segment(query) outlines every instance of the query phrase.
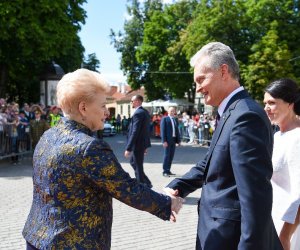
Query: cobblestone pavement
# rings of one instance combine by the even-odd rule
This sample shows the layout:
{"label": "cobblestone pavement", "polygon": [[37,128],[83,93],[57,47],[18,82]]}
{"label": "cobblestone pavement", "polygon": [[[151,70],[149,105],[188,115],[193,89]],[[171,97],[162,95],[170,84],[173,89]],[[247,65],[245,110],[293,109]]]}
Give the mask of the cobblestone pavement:
{"label": "cobblestone pavement", "polygon": [[[180,212],[176,223],[161,220],[145,212],[134,209],[114,199],[114,215],[112,233],[112,250],[132,249],[143,250],[162,250],[166,249],[187,250],[195,249],[195,239],[197,220],[197,201],[200,195],[200,189],[186,197],[185,205]],[[8,160],[0,160],[0,250],[14,250],[25,249],[25,242],[21,234],[23,226],[29,211],[31,205],[32,195],[32,174],[31,157],[23,157],[20,165],[11,165]],[[159,140],[153,138],[152,146],[145,158],[144,168],[146,173],[153,183],[153,189],[159,192],[175,177],[166,178],[162,176],[162,165],[163,153],[162,146]],[[207,148],[197,146],[183,143],[176,151],[171,171],[180,176],[189,170],[195,163],[203,158]],[[127,159],[123,156],[124,150],[125,137],[121,135],[115,135],[117,136],[104,138],[111,146],[124,169],[133,177],[134,173]]]}

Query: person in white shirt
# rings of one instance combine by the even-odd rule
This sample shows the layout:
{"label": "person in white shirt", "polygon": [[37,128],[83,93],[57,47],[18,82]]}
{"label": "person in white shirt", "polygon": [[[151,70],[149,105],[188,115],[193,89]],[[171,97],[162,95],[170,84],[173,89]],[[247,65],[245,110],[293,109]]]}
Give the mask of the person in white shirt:
{"label": "person in white shirt", "polygon": [[273,207],[272,214],[276,229],[282,244],[285,250],[300,250],[300,211],[299,207],[300,203],[300,156],[299,152],[300,144],[300,121],[297,115],[300,115],[300,90],[296,82],[290,79],[280,79],[269,84],[265,90],[264,98],[265,110],[272,124],[278,125],[280,129],[274,135],[274,146],[272,159],[274,172],[272,177],[273,195]]}

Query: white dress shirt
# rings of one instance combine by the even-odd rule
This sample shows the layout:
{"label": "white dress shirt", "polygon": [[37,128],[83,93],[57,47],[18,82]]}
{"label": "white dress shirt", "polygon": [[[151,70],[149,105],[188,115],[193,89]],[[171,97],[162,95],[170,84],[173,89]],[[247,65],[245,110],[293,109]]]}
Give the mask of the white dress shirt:
{"label": "white dress shirt", "polygon": [[239,87],[230,93],[220,104],[218,108],[218,113],[220,116],[221,117],[222,117],[222,113],[223,114],[226,107],[226,106],[232,97],[237,93],[245,89],[244,88],[244,87],[241,86]]}
{"label": "white dress shirt", "polygon": [[172,137],[176,137],[175,126],[174,117],[170,116],[169,117],[171,121],[172,127]]}

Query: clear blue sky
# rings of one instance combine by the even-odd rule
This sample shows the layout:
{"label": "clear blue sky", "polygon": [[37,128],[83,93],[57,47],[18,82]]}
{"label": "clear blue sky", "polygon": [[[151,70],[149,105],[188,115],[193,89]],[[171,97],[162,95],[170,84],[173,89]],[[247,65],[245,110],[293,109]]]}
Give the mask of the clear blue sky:
{"label": "clear blue sky", "polygon": [[110,29],[112,29],[116,32],[123,29],[126,13],[126,0],[87,0],[87,3],[83,7],[87,13],[86,24],[82,26],[82,28],[79,34],[82,44],[85,48],[85,55],[95,53],[100,62],[100,72],[110,81],[115,82],[126,81],[120,69],[120,55],[110,43]]}

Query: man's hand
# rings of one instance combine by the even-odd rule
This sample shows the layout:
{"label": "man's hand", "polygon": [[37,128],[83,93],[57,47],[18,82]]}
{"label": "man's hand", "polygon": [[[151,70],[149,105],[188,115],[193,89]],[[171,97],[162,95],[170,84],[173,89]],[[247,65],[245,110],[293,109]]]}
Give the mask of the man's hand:
{"label": "man's hand", "polygon": [[182,207],[183,201],[184,203],[184,199],[178,196],[178,190],[174,190],[169,188],[165,188],[164,190],[166,194],[167,195],[171,197],[172,204],[171,205],[171,211],[170,221],[175,222],[176,222],[176,217]]}
{"label": "man's hand", "polygon": [[163,145],[164,148],[168,147],[168,143],[166,142],[164,142]]}
{"label": "man's hand", "polygon": [[126,150],[124,154],[125,157],[128,158],[130,157],[131,153],[131,152]]}
{"label": "man's hand", "polygon": [[176,190],[166,187],[165,189],[164,187],[164,191],[168,196],[172,197],[170,196],[178,196],[179,192],[176,188]]}

